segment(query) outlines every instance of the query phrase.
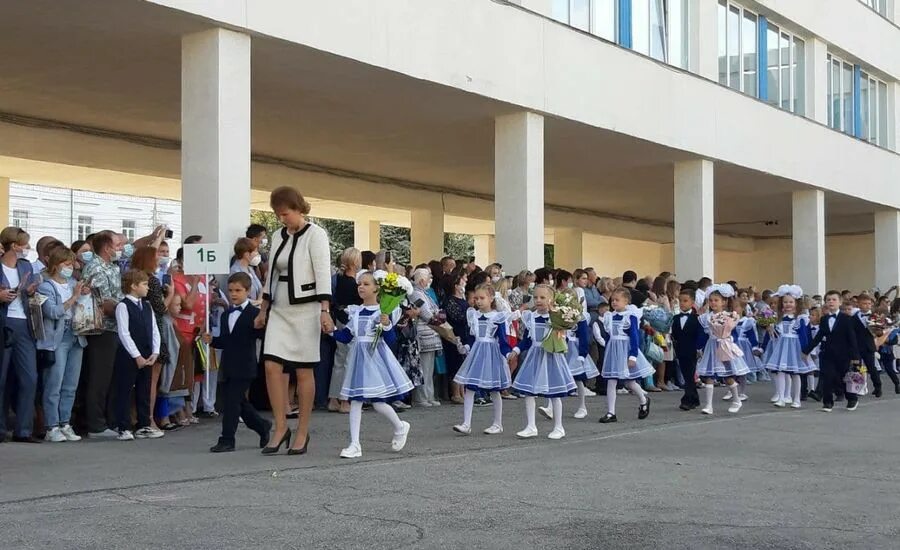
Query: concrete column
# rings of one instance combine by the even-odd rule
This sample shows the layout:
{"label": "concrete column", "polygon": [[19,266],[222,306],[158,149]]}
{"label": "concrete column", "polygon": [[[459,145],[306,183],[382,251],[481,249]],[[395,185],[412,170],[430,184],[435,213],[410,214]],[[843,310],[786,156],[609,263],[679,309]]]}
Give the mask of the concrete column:
{"label": "concrete column", "polygon": [[362,251],[368,250],[375,252],[380,251],[380,221],[376,220],[358,219],[354,221],[354,247]]}
{"label": "concrete column", "polygon": [[182,226],[184,235],[201,234],[207,242],[232,242],[243,234],[249,222],[251,178],[250,161],[251,148],[250,117],[251,110],[250,71],[251,41],[248,35],[218,28],[183,36],[182,42],[182,91],[181,112],[182,134]]}
{"label": "concrete column", "polygon": [[694,73],[713,81],[718,81],[718,53],[717,15],[718,3],[710,0],[689,0],[690,33],[689,48],[689,70]]}
{"label": "concrete column", "polygon": [[10,179],[5,177],[0,177],[0,214],[3,220],[1,229],[9,225],[10,219]]}
{"label": "concrete column", "polygon": [[698,279],[704,276],[714,278],[714,163],[708,160],[691,160],[676,163],[674,171],[674,211],[675,271],[681,280]]}
{"label": "concrete column", "polygon": [[874,216],[875,226],[875,285],[883,292],[895,285],[900,284],[900,211],[895,210],[877,211]]}
{"label": "concrete column", "polygon": [[828,124],[827,108],[828,104],[827,91],[828,69],[826,65],[827,55],[827,44],[816,36],[806,41],[806,66],[805,70],[806,74],[805,102],[806,116],[811,119],[824,125]]}
{"label": "concrete column", "polygon": [[495,229],[498,260],[507,272],[514,273],[524,269],[535,269],[543,266],[544,220],[544,119],[540,114],[521,112],[497,117],[495,121],[495,198]]}
{"label": "concrete column", "polygon": [[583,234],[580,228],[564,227],[566,228],[556,228],[554,232],[554,261],[555,267],[563,269],[572,272],[576,269],[583,267]]}
{"label": "concrete column", "polygon": [[792,198],[792,238],[793,260],[793,282],[801,286],[806,294],[813,295],[826,293],[825,244],[825,224],[824,191],[816,189],[794,191]]}
{"label": "concrete column", "polygon": [[444,216],[443,211],[440,206],[436,208],[419,208],[411,210],[411,263],[415,265],[433,260],[440,260],[444,254]]}
{"label": "concrete column", "polygon": [[474,235],[474,242],[475,263],[482,268],[496,261],[496,239],[494,235]]}

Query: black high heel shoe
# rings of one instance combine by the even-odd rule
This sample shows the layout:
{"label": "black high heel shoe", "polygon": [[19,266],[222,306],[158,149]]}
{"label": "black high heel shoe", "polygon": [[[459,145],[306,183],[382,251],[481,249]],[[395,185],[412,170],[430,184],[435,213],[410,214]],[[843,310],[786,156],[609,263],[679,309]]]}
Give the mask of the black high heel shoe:
{"label": "black high heel shoe", "polygon": [[267,455],[274,454],[278,453],[282,444],[289,446],[291,435],[291,430],[287,429],[285,433],[281,439],[275,447],[269,447],[267,446],[262,449],[261,454]]}
{"label": "black high heel shoe", "polygon": [[297,449],[289,448],[287,452],[288,455],[302,455],[307,453],[308,447],[310,440],[309,434],[307,434],[303,448]]}

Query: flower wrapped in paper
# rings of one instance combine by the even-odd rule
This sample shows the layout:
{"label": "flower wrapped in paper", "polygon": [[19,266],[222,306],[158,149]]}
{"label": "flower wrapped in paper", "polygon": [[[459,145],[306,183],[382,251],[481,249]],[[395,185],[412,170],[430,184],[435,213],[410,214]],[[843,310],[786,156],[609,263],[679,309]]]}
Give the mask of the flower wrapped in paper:
{"label": "flower wrapped in paper", "polygon": [[860,396],[868,394],[867,375],[867,368],[863,365],[857,367],[853,367],[844,377],[846,392],[855,394]]}
{"label": "flower wrapped in paper", "polygon": [[737,313],[724,311],[710,315],[709,320],[709,328],[711,335],[717,339],[716,355],[719,361],[725,362],[729,362],[736,357],[744,357],[743,352],[733,340],[732,333],[739,319]]}
{"label": "flower wrapped in paper", "polygon": [[754,316],[757,326],[763,328],[771,327],[777,323],[777,315],[772,309],[767,306],[759,310]]}
{"label": "flower wrapped in paper", "polygon": [[[379,306],[381,314],[389,315],[399,307],[408,294],[412,293],[413,289],[412,285],[408,279],[395,273],[389,273],[379,270],[372,274],[379,288]],[[383,330],[381,323],[378,323],[372,347],[374,350],[381,337]]]}
{"label": "flower wrapped in paper", "polygon": [[670,331],[673,320],[673,314],[667,311],[663,308],[655,305],[643,306],[643,318],[657,333],[666,334]]}
{"label": "flower wrapped in paper", "polygon": [[583,308],[576,294],[570,291],[555,293],[550,309],[550,322],[551,330],[542,343],[543,349],[549,353],[567,353],[568,347],[565,338],[566,332],[576,327],[579,321],[584,320]]}
{"label": "flower wrapped in paper", "polygon": [[867,325],[868,330],[875,336],[880,337],[894,324],[892,319],[885,315],[877,313],[873,313],[868,316]]}

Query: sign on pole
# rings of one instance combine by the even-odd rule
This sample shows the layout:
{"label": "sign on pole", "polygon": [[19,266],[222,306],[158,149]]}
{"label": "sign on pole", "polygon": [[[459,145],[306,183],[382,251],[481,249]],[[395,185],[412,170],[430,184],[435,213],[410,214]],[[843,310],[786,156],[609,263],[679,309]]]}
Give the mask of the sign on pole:
{"label": "sign on pole", "polygon": [[[232,249],[231,245],[220,243],[198,243],[196,244],[185,244],[183,254],[183,270],[186,275],[205,275],[204,282],[206,286],[206,315],[204,321],[204,333],[209,333],[210,302],[211,294],[209,282],[209,275],[226,274],[231,270],[229,261]],[[205,391],[206,399],[209,402],[210,392],[210,375],[211,363],[209,346],[204,343],[207,361]]]}

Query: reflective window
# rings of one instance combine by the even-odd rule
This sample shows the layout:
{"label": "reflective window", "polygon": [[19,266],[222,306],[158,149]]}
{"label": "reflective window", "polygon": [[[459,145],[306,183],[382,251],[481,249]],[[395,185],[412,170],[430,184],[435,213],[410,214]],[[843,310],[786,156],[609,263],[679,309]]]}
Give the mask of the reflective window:
{"label": "reflective window", "polygon": [[805,95],[806,91],[805,86],[805,42],[795,36],[793,39],[792,62],[793,84],[793,102],[794,100],[793,112],[801,115],[805,115]]}
{"label": "reflective window", "polygon": [[842,65],[841,79],[842,89],[843,123],[842,128],[845,133],[854,135],[854,117],[853,94],[853,66],[845,61]]}
{"label": "reflective window", "polygon": [[749,11],[744,11],[742,24],[741,41],[741,57],[743,65],[743,89],[744,93],[754,96],[758,96],[758,86],[757,67],[758,63],[757,42],[757,16]]}
{"label": "reflective window", "polygon": [[877,81],[877,96],[878,110],[876,118],[878,126],[878,137],[877,144],[883,147],[887,147],[888,143],[888,107],[887,86],[885,82]]}
{"label": "reflective window", "polygon": [[664,61],[668,60],[668,46],[665,3],[664,0],[650,0],[649,32],[650,40],[650,56],[656,59]]}
{"label": "reflective window", "polygon": [[591,10],[591,32],[596,35],[611,41],[616,41],[617,15],[617,0],[594,0]]}
{"label": "reflective window", "polygon": [[717,23],[718,37],[718,55],[719,77],[719,83],[726,86],[728,85],[728,68],[727,45],[727,4],[725,0],[720,0],[718,8],[718,19]]}
{"label": "reflective window", "polygon": [[758,34],[758,16],[754,13],[746,10],[740,6],[724,0],[720,0],[718,10],[718,38],[719,82],[731,88],[756,97],[759,95],[757,70],[759,61]]}
{"label": "reflective window", "polygon": [[792,110],[791,100],[792,96],[791,59],[791,40],[790,35],[782,32],[780,36],[779,48],[780,54],[780,69],[781,73],[780,84],[781,108],[790,111]]}
{"label": "reflective window", "polygon": [[869,7],[884,17],[890,18],[890,4],[891,0],[860,0],[861,2]]}
{"label": "reflective window", "polygon": [[690,29],[689,17],[688,0],[668,0],[666,6],[667,10],[666,17],[668,32],[668,62],[674,65],[685,69],[689,69],[689,27]]}
{"label": "reflective window", "polygon": [[589,31],[591,19],[590,14],[590,0],[571,0],[570,7],[570,25],[584,31]]}
{"label": "reflective window", "polygon": [[775,106],[779,106],[780,96],[780,56],[779,39],[780,35],[778,27],[769,22],[767,33],[767,79],[768,83],[767,88],[767,101]]}
{"label": "reflective window", "polygon": [[632,15],[632,49],[645,55],[650,54],[650,0],[633,0],[631,5]]}
{"label": "reflective window", "polygon": [[741,19],[740,8],[733,6],[729,6],[727,17],[727,47],[729,79],[729,87],[737,90],[741,89],[741,52],[740,41]]}

